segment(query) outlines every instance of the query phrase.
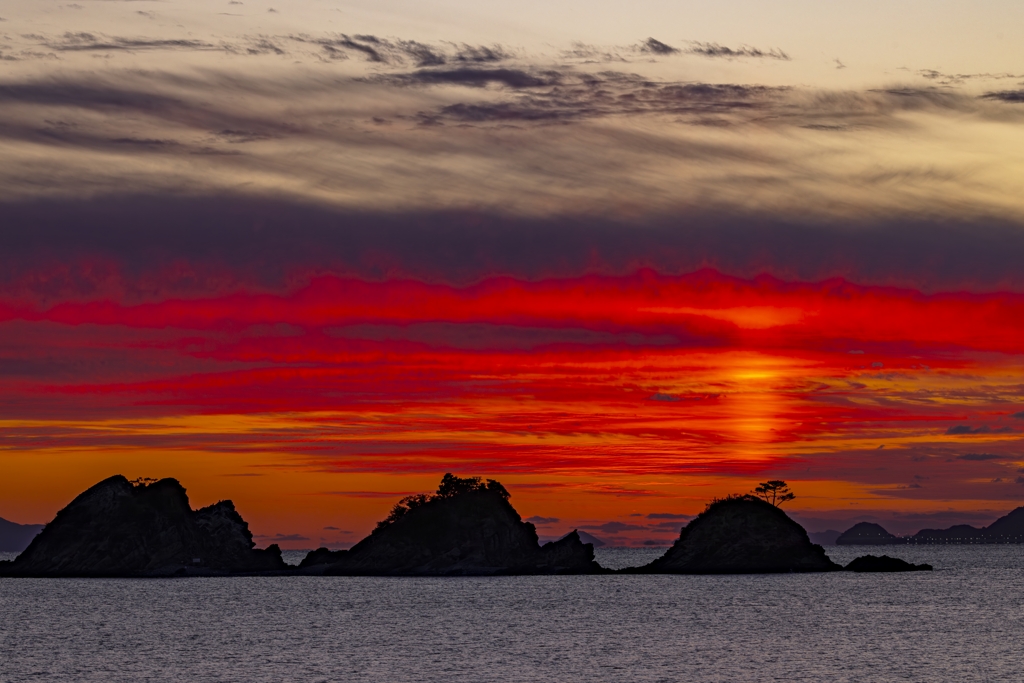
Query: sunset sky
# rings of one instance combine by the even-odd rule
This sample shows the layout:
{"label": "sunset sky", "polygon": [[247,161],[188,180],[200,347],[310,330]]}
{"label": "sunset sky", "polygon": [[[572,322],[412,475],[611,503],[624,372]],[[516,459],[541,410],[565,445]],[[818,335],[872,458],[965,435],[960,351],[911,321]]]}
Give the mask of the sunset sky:
{"label": "sunset sky", "polygon": [[780,477],[798,494],[786,508],[812,532],[876,520],[898,534],[957,523],[986,524],[1024,502],[1024,5],[1006,0],[835,3],[527,0],[510,4],[446,1],[10,0],[0,5],[0,517],[22,523],[45,523],[80,491],[110,475],[178,478],[197,507],[230,497],[263,545],[344,547],[363,537],[401,495],[434,489],[443,472],[498,478],[543,537],[579,527],[615,544],[667,543],[708,500]]}

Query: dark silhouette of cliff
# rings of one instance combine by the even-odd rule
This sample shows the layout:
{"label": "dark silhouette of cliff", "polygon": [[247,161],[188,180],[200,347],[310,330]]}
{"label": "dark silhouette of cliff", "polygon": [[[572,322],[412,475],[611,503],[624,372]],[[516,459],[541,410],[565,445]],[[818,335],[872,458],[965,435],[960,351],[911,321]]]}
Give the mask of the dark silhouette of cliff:
{"label": "dark silhouette of cliff", "polygon": [[877,524],[865,522],[860,522],[841,534],[836,540],[836,545],[889,545],[903,543],[901,539],[893,535]]}
{"label": "dark silhouette of cliff", "polygon": [[412,496],[402,500],[369,536],[347,551],[315,550],[300,563],[300,571],[330,575],[379,575],[402,576],[549,574],[585,574],[605,571],[594,561],[593,545],[582,543],[576,531],[558,541],[540,546],[534,525],[523,521],[509,502],[509,494],[498,482],[491,480],[486,483],[477,478],[459,478],[447,473],[436,495]]}
{"label": "dark silhouette of cliff", "polygon": [[22,552],[29,545],[31,541],[42,529],[44,525],[36,525],[32,524],[26,525],[19,524],[0,518],[0,552]]}
{"label": "dark silhouette of cliff", "polygon": [[932,571],[933,567],[928,564],[913,564],[897,558],[893,558],[885,555],[881,556],[867,555],[856,558],[846,566],[844,570],[861,573],[870,572],[895,572],[918,571]]}
{"label": "dark silhouette of cliff", "polygon": [[627,569],[624,573],[687,574],[810,572],[836,571],[842,568],[830,560],[822,547],[811,543],[805,530],[780,509],[756,497],[747,495],[731,497],[713,502],[681,531],[680,537],[662,557],[643,567]]}
{"label": "dark silhouette of cliff", "polygon": [[135,577],[285,570],[286,566],[276,545],[264,550],[255,550],[250,530],[229,500],[194,511],[190,507],[185,490],[175,479],[164,479],[148,484],[134,485],[121,475],[103,480],[78,496],[50,522],[21,555],[2,570],[7,575],[42,577]]}

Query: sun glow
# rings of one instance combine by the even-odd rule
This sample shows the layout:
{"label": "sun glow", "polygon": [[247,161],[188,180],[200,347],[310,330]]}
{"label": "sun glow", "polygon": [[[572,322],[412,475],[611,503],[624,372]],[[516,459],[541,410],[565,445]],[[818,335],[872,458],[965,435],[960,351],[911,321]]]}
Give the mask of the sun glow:
{"label": "sun glow", "polygon": [[[1024,367],[1014,350],[1024,336],[1024,301],[1017,295],[933,295],[840,283],[806,284],[728,279],[708,271],[672,279],[645,271],[629,277],[521,282],[504,277],[461,288],[402,280],[376,282],[320,277],[290,292],[227,295],[129,305],[115,300],[0,303],[0,328],[31,330],[35,344],[15,350],[28,362],[55,355],[103,360],[117,372],[67,379],[42,376],[0,386],[0,397],[10,409],[0,425],[0,452],[7,476],[0,482],[1,516],[22,517],[42,508],[30,482],[43,467],[57,471],[58,489],[67,496],[114,469],[134,476],[179,475],[200,500],[230,494],[260,525],[285,516],[310,539],[319,538],[324,514],[349,518],[366,529],[398,493],[428,489],[439,472],[451,470],[500,478],[530,511],[584,524],[580,510],[608,519],[676,502],[689,514],[710,496],[734,492],[767,473],[783,476],[807,496],[795,505],[821,505],[835,495],[909,509],[1012,496],[1024,423],[1018,416]],[[665,300],[696,302],[685,308],[650,305]]]}

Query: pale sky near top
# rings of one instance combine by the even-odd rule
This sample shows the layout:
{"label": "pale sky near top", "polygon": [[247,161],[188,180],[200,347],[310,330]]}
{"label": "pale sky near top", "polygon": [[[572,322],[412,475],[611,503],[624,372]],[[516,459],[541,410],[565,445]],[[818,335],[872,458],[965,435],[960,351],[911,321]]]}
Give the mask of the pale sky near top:
{"label": "pale sky near top", "polygon": [[14,0],[0,4],[1,29],[10,34],[47,34],[83,31],[121,35],[204,38],[254,33],[262,34],[335,32],[376,35],[424,41],[451,41],[475,44],[496,42],[534,52],[547,48],[553,55],[575,41],[606,46],[628,45],[652,36],[671,45],[682,46],[691,41],[781,49],[793,58],[788,64],[695,61],[687,66],[703,79],[717,74],[723,79],[839,87],[916,80],[915,72],[931,69],[953,74],[1024,72],[1024,3],[1007,0],[981,0],[977,2],[913,1],[871,1],[848,3],[796,0],[765,2],[757,0],[692,1],[680,0],[523,0],[501,3],[460,0],[299,1],[253,0],[232,3],[227,0],[82,0],[73,3]]}

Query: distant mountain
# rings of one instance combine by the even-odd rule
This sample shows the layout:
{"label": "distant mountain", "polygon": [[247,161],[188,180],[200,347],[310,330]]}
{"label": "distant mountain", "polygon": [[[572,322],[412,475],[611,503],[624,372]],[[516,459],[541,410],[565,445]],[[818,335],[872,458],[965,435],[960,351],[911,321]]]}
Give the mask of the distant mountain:
{"label": "distant mountain", "polygon": [[995,521],[985,529],[986,535],[990,538],[1005,538],[1014,542],[1021,542],[1024,538],[1024,507],[1019,507],[1003,517]]}
{"label": "distant mountain", "polygon": [[947,529],[923,529],[912,537],[909,542],[930,544],[967,543],[984,541],[985,530],[968,525],[956,525]]}
{"label": "distant mountain", "polygon": [[878,524],[862,522],[855,525],[839,536],[836,540],[836,545],[889,545],[903,542],[902,540],[887,531]]}
{"label": "distant mountain", "polygon": [[809,537],[812,543],[825,546],[828,545],[836,545],[836,541],[842,534],[842,532],[834,530],[827,530],[823,532],[809,532]]}
{"label": "distant mountain", "polygon": [[909,539],[909,543],[928,544],[1000,543],[1024,543],[1024,507],[1020,507],[1000,518],[987,527],[979,529],[968,525],[957,525],[945,530],[929,529],[922,530]]}
{"label": "distant mountain", "polygon": [[584,544],[589,543],[593,544],[595,549],[606,545],[606,542],[584,531],[577,530],[577,533]]}
{"label": "distant mountain", "polygon": [[979,528],[968,525],[956,525],[946,529],[924,529],[910,537],[896,537],[877,524],[862,522],[855,525],[841,535],[835,541],[837,545],[937,544],[975,544],[1024,543],[1024,507],[1020,507],[1000,518],[987,527]]}
{"label": "distant mountain", "polygon": [[34,524],[22,525],[0,518],[0,552],[22,552],[29,545],[32,540],[42,529],[44,525]]}

